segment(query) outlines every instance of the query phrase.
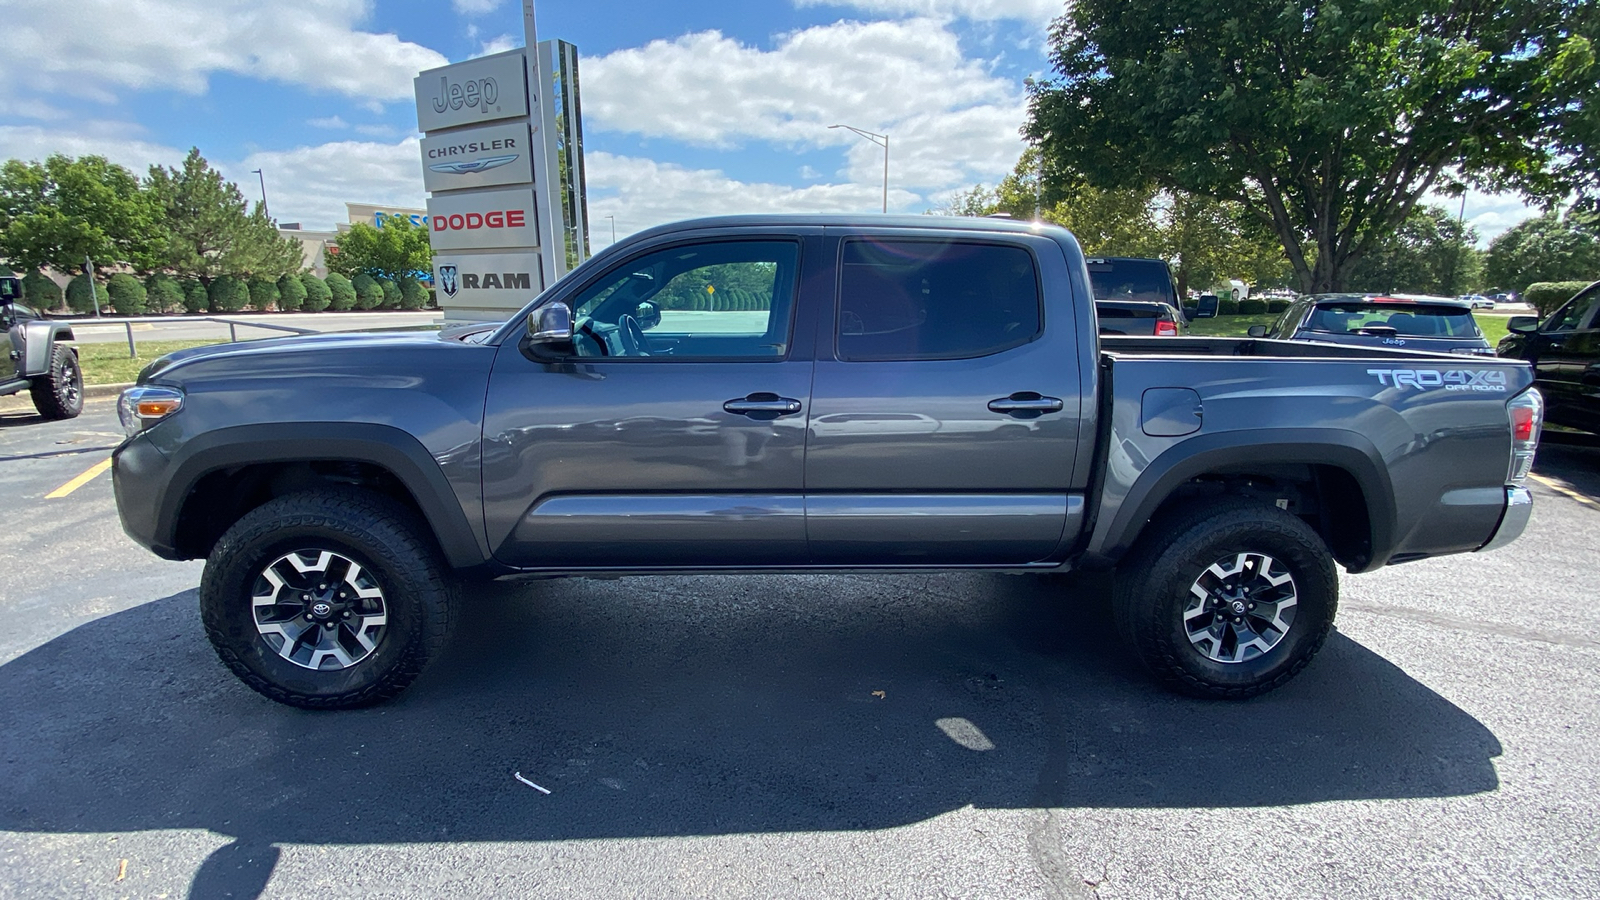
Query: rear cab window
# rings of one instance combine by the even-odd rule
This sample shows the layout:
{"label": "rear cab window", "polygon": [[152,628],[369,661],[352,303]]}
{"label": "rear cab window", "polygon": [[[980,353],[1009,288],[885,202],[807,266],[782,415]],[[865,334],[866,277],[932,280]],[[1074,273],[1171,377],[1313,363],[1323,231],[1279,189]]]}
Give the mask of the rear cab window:
{"label": "rear cab window", "polygon": [[1162,260],[1138,258],[1096,257],[1086,259],[1094,300],[1155,301],[1165,303],[1175,309],[1179,306],[1169,267]]}
{"label": "rear cab window", "polygon": [[971,241],[897,240],[873,238],[848,240],[843,244],[836,335],[838,358],[850,361],[963,359],[992,355],[1033,341],[1043,330],[1043,314],[1040,283],[1033,254],[1021,246]]}
{"label": "rear cab window", "polygon": [[1344,301],[1316,304],[1301,330],[1305,332],[1332,334],[1371,333],[1393,333],[1400,336],[1473,338],[1482,336],[1470,309],[1463,306],[1396,301]]}

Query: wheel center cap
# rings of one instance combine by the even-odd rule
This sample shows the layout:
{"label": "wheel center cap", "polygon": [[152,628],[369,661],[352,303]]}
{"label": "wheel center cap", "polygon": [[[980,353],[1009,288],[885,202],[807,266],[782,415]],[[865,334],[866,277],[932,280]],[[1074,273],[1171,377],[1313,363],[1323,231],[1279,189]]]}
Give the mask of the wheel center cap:
{"label": "wheel center cap", "polygon": [[1245,603],[1239,600],[1233,600],[1230,606],[1232,612],[1236,615],[1243,615],[1246,611],[1246,607]]}
{"label": "wheel center cap", "polygon": [[332,613],[333,609],[331,604],[326,601],[319,601],[311,606],[311,613],[318,618],[328,618]]}

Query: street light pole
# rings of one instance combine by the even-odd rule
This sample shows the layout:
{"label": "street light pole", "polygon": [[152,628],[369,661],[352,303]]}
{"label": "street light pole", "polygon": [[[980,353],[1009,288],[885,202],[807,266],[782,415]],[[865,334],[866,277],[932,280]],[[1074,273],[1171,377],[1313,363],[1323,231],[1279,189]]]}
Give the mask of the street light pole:
{"label": "street light pole", "polygon": [[262,196],[262,209],[263,213],[269,215],[264,178],[263,169],[250,170],[259,176]]}
{"label": "street light pole", "polygon": [[887,214],[887,196],[889,169],[889,135],[875,133],[848,125],[835,124],[827,127],[831,129],[844,128],[884,148],[883,197],[883,212]]}
{"label": "street light pole", "polygon": [[616,242],[615,215],[607,215],[603,218],[610,220],[611,230],[611,244]]}

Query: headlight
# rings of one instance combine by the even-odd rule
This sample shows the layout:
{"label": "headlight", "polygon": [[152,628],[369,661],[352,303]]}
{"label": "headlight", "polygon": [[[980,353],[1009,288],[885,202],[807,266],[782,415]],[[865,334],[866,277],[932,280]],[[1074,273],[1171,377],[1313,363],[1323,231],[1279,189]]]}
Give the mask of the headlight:
{"label": "headlight", "polygon": [[174,388],[154,386],[136,386],[123,391],[118,402],[118,414],[125,432],[131,437],[180,410],[184,399],[182,392]]}

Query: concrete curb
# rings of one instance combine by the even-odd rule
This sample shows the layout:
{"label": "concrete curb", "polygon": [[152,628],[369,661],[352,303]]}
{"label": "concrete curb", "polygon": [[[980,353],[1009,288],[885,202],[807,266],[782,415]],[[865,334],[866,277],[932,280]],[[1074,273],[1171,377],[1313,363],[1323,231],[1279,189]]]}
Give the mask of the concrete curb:
{"label": "concrete curb", "polygon": [[[122,391],[134,385],[130,383],[121,383],[119,384],[87,385],[84,389],[85,401],[117,397]],[[10,413],[22,411],[31,411],[35,408],[27,391],[12,395],[0,397],[0,413]]]}

